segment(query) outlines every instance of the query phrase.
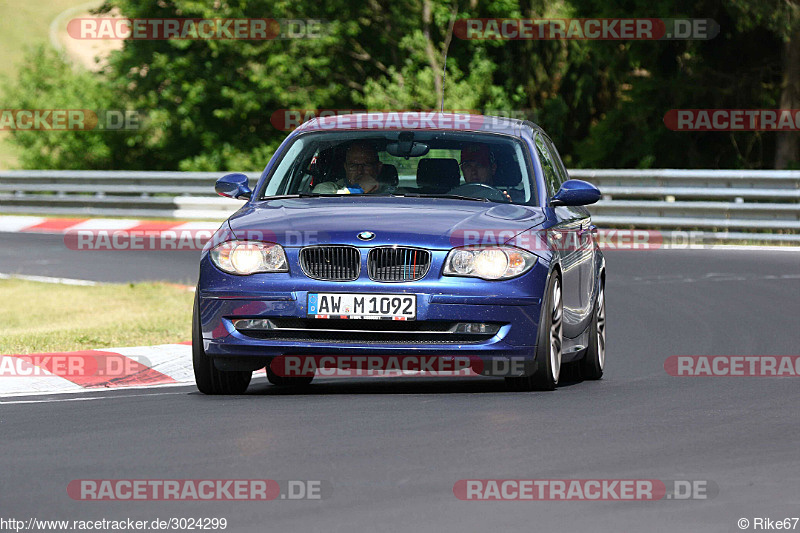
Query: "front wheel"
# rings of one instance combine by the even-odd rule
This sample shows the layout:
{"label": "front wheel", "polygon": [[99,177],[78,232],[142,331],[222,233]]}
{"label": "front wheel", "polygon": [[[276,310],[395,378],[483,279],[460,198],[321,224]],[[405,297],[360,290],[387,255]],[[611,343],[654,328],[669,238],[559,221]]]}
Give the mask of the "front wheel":
{"label": "front wheel", "polygon": [[243,394],[248,387],[252,376],[252,371],[221,371],[216,368],[212,359],[204,352],[203,341],[200,326],[198,290],[195,294],[192,325],[192,349],[194,373],[197,387],[202,393],[212,395]]}
{"label": "front wheel", "polygon": [[561,281],[557,274],[552,272],[548,285],[548,289],[542,310],[537,339],[536,352],[537,370],[532,375],[519,377],[505,377],[507,385],[513,390],[524,391],[536,390],[549,391],[554,390],[559,380],[561,369],[563,330],[563,307]]}

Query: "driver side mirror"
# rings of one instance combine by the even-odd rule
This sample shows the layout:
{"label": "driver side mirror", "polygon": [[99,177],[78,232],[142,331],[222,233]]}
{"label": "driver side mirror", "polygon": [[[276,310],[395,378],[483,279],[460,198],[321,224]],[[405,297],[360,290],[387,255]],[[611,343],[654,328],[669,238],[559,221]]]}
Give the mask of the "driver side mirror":
{"label": "driver side mirror", "polygon": [[563,183],[557,193],[551,198],[550,203],[551,207],[562,206],[580,206],[592,204],[598,201],[602,197],[599,189],[590,183],[582,180],[570,179]]}
{"label": "driver side mirror", "polygon": [[245,174],[239,173],[231,173],[220,178],[216,181],[215,188],[216,193],[221,196],[237,199],[249,199],[252,195],[252,191],[249,187],[249,179]]}

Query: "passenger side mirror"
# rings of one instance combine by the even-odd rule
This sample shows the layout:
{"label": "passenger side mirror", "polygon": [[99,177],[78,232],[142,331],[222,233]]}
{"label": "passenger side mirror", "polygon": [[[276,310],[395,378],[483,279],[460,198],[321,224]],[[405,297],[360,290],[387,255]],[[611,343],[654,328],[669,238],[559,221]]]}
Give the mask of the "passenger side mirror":
{"label": "passenger side mirror", "polygon": [[598,188],[591,184],[585,181],[575,179],[571,179],[564,182],[556,194],[551,198],[550,205],[554,207],[559,206],[580,206],[592,204],[596,202],[601,198],[601,194]]}
{"label": "passenger side mirror", "polygon": [[220,178],[216,181],[215,188],[216,193],[221,196],[237,199],[250,199],[252,195],[252,191],[249,187],[249,179],[245,174],[239,173],[231,173]]}

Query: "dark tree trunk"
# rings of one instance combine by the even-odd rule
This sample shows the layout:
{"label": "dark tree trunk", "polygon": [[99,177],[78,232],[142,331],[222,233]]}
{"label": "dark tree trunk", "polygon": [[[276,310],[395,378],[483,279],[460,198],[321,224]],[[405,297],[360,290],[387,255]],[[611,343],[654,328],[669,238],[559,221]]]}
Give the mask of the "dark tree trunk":
{"label": "dark tree trunk", "polygon": [[[780,105],[780,109],[787,109],[796,110],[800,109],[800,24],[797,24],[786,44],[784,66],[784,75]],[[776,147],[775,169],[785,169],[791,163],[800,163],[800,132],[778,132]]]}

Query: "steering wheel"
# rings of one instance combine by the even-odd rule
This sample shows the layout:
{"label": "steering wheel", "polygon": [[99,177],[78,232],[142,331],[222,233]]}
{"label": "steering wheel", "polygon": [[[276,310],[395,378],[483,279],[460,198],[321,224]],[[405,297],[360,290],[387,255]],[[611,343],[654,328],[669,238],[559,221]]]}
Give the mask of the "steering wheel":
{"label": "steering wheel", "polygon": [[483,183],[468,183],[454,188],[449,191],[449,194],[453,194],[481,198],[485,198],[494,201],[507,203],[511,201],[505,193],[496,187]]}

